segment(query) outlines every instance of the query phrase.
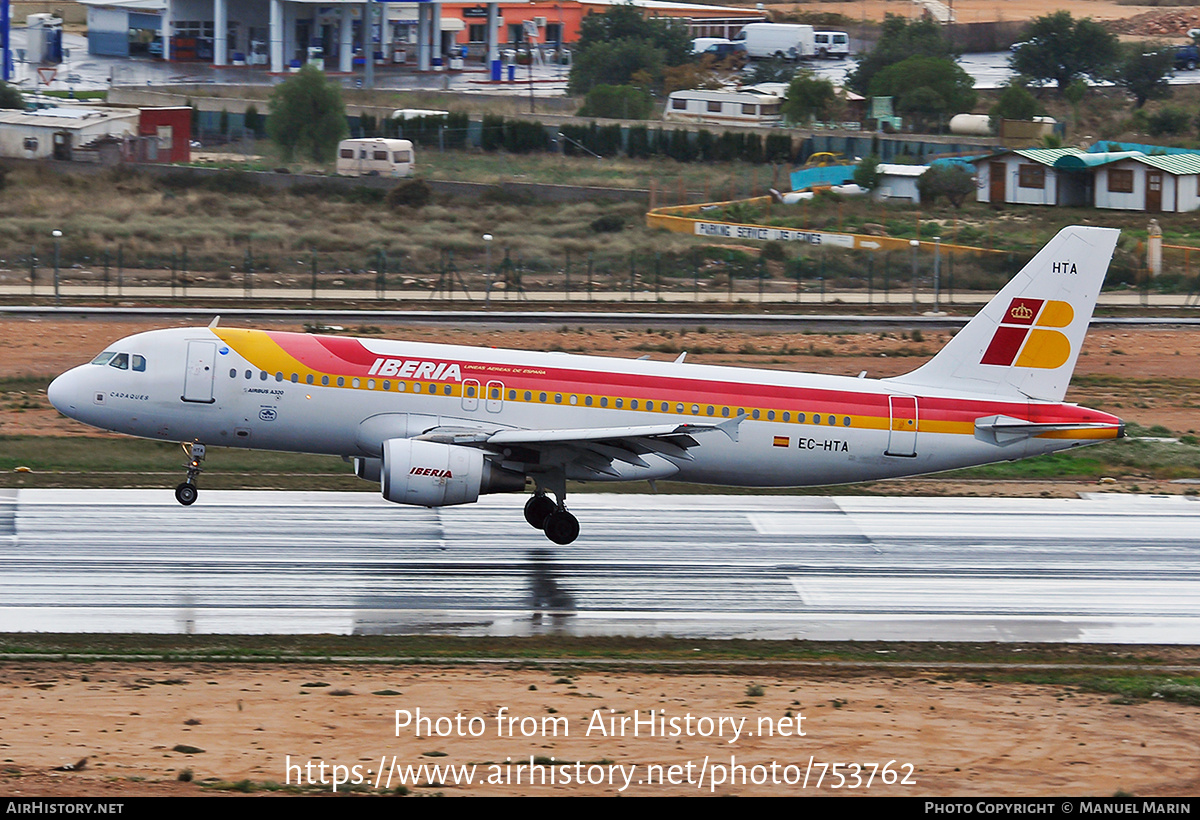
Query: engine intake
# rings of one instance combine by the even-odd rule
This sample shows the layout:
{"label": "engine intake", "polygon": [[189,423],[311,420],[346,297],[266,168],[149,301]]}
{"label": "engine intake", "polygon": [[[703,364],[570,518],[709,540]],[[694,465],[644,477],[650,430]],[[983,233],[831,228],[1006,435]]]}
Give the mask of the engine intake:
{"label": "engine intake", "polygon": [[390,502],[432,507],[474,503],[480,494],[523,491],[525,484],[525,475],[501,469],[486,459],[481,451],[471,448],[413,439],[389,439],[384,442],[381,470],[381,485],[383,497]]}

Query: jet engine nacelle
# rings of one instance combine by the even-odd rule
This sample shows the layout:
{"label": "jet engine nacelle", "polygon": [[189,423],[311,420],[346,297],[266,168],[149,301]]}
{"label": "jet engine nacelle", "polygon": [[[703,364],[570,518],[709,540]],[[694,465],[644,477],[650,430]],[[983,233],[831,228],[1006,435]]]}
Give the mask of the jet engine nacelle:
{"label": "jet engine nacelle", "polygon": [[373,482],[377,482],[381,481],[382,471],[382,460],[378,458],[368,458],[354,457],[353,462],[357,477]]}
{"label": "jet engine nacelle", "polygon": [[481,493],[522,491],[526,485],[524,475],[500,469],[486,459],[481,451],[471,448],[413,439],[389,439],[384,442],[381,475],[382,495],[391,502],[432,507],[471,503],[476,501]]}

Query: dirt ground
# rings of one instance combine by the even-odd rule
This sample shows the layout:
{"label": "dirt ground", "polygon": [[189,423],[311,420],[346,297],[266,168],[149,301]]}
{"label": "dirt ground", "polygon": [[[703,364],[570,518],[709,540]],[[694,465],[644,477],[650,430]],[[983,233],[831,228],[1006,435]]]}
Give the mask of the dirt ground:
{"label": "dirt ground", "polygon": [[[701,674],[681,675],[477,668],[354,666],[55,664],[8,662],[0,668],[0,793],[10,797],[232,794],[230,783],[304,785],[305,793],[332,791],[331,777],[364,783],[397,786],[409,766],[474,766],[472,785],[425,770],[406,775],[413,795],[715,795],[1094,796],[1183,796],[1200,794],[1200,709],[1159,701],[1125,704],[1059,687],[945,681],[931,675],[839,678],[769,672],[757,676]],[[633,734],[633,717],[660,721]],[[87,759],[82,771],[61,772],[53,769]],[[828,767],[820,787],[821,764],[838,763],[842,781]],[[530,786],[530,757],[541,763]]]}
{"label": "dirt ground", "polygon": [[[1126,4],[1110,0],[1056,0],[1050,3],[1040,0],[948,0],[943,4],[953,8],[957,22],[964,23],[1031,20],[1060,9],[1069,11],[1076,18],[1089,17],[1098,21],[1120,20],[1152,12],[1180,11],[1180,7],[1160,7]],[[882,20],[886,14],[912,18],[921,8],[911,0],[813,0],[809,2],[770,4],[769,8],[773,10],[838,13],[852,20]],[[1183,10],[1196,12],[1195,8]]]}

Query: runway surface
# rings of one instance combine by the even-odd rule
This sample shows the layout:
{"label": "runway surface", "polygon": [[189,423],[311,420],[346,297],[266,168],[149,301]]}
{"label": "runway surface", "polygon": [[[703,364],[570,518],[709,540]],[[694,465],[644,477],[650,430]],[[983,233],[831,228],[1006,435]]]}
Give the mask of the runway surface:
{"label": "runway surface", "polygon": [[0,631],[260,633],[384,633],[652,635],[860,640],[958,640],[1149,643],[1200,642],[1200,499],[1098,494],[1075,500],[573,494],[569,506],[582,522],[582,536],[570,547],[555,547],[522,520],[523,496],[488,496],[476,505],[431,510],[390,505],[374,494],[203,491],[195,507],[180,508],[169,490],[0,490]]}

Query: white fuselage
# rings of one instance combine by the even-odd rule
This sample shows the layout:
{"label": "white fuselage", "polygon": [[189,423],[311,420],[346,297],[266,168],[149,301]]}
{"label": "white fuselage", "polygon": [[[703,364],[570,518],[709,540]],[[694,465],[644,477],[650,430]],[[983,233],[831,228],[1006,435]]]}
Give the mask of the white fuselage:
{"label": "white fuselage", "polygon": [[[1067,404],[1042,403],[930,390],[918,395],[886,380],[879,380],[641,360],[230,329],[189,328],[139,333],[108,346],[115,357],[72,369],[50,385],[50,400],[65,414],[96,427],[151,439],[201,442],[212,445],[378,458],[387,439],[418,437],[434,429],[468,431],[618,429],[679,422],[715,424],[743,416],[734,436],[708,432],[682,457],[647,453],[643,466],[621,463],[603,476],[585,465],[567,466],[566,478],[613,480],[668,478],[725,485],[791,486],[839,483],[932,472],[1044,453],[1114,437],[1119,418]],[[1105,424],[1105,433],[1025,435],[999,441],[978,432],[976,420],[998,416],[1050,422]],[[492,448],[491,456],[506,468],[533,474],[552,460],[553,452]],[[144,358],[143,370],[129,365]]]}

